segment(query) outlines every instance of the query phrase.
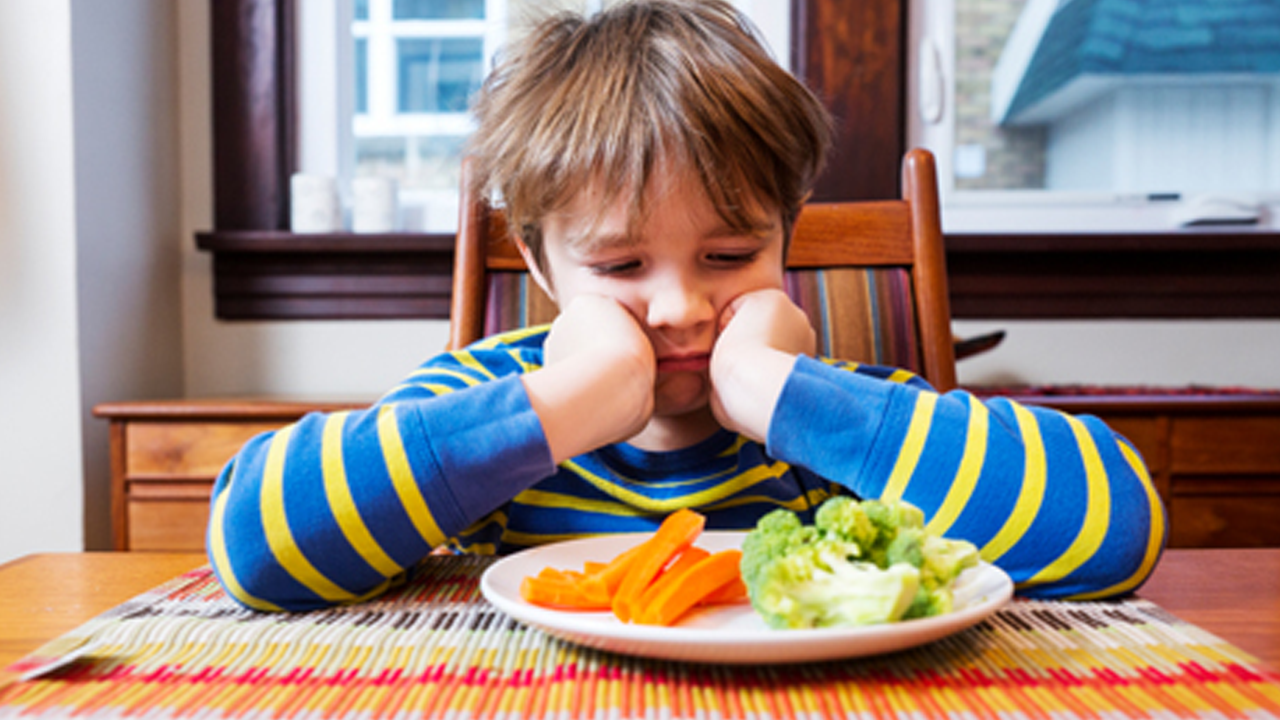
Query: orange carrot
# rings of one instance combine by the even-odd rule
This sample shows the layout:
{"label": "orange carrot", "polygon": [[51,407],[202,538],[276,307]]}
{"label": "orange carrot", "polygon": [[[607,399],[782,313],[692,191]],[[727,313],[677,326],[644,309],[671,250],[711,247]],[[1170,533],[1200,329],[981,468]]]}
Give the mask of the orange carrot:
{"label": "orange carrot", "polygon": [[688,509],[680,509],[668,516],[649,539],[644,542],[613,597],[612,608],[615,615],[623,622],[627,622],[635,615],[636,603],[645,589],[674,556],[692,545],[705,527],[705,516]]}
{"label": "orange carrot", "polygon": [[740,576],[741,550],[731,549],[712,554],[700,560],[678,577],[661,584],[636,621],[644,624],[671,625],[701,600]]}
{"label": "orange carrot", "polygon": [[700,601],[698,605],[718,605],[737,604],[749,602],[748,590],[740,576],[722,586],[705,597]]}
{"label": "orange carrot", "polygon": [[594,601],[602,602],[607,606],[611,604],[612,598],[617,591],[632,563],[639,554],[644,543],[642,542],[617,555],[599,571],[588,573],[581,583],[583,592]]}
{"label": "orange carrot", "polygon": [[535,605],[587,610],[609,609],[609,603],[595,602],[584,594],[581,587],[576,581],[556,579],[539,576],[526,576],[522,581],[520,588],[521,597],[526,601]]}
{"label": "orange carrot", "polygon": [[682,552],[670,562],[668,566],[656,577],[642,593],[636,605],[637,613],[642,616],[660,590],[669,584],[682,582],[682,576],[695,566],[699,562],[710,555],[709,551],[696,546],[691,546]]}

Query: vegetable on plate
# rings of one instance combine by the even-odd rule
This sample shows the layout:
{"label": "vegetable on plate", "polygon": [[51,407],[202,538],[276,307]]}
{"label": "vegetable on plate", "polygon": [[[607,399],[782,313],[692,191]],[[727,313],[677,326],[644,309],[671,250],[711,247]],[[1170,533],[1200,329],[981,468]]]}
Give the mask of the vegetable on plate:
{"label": "vegetable on plate", "polygon": [[962,571],[979,564],[978,550],[971,543],[934,536],[925,530],[923,512],[906,502],[862,501],[838,495],[817,508],[814,525],[804,525],[795,513],[782,508],[765,515],[743,541],[741,571],[753,607],[770,628],[814,628],[870,625],[944,614],[953,610],[953,584]]}
{"label": "vegetable on plate", "polygon": [[740,574],[741,551],[734,549],[713,553],[694,545],[705,526],[705,517],[693,510],[681,509],[669,515],[651,536],[606,562],[585,562],[582,571],[546,567],[536,575],[523,578],[520,589],[521,597],[531,604],[569,610],[610,610],[622,622],[653,625],[674,625],[697,606],[747,602],[747,592]]}

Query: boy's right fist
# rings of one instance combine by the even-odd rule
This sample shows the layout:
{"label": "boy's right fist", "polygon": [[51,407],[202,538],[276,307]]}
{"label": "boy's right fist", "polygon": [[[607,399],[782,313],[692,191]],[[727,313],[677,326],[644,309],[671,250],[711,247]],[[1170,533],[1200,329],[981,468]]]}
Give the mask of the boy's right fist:
{"label": "boy's right fist", "polygon": [[638,322],[625,307],[612,298],[596,295],[579,295],[562,308],[544,343],[544,364],[542,369],[523,376],[531,402],[541,421],[555,462],[631,437],[647,426],[653,411],[656,362],[652,345]]}

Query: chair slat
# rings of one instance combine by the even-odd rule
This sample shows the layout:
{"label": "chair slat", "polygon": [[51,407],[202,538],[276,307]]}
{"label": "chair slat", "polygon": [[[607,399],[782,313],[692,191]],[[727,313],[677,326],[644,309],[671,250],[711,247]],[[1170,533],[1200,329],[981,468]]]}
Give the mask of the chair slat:
{"label": "chair slat", "polygon": [[904,200],[848,203],[811,203],[804,207],[797,221],[792,245],[788,252],[787,265],[792,268],[808,268],[850,266],[911,266],[915,256],[911,240],[911,218],[909,205]]}

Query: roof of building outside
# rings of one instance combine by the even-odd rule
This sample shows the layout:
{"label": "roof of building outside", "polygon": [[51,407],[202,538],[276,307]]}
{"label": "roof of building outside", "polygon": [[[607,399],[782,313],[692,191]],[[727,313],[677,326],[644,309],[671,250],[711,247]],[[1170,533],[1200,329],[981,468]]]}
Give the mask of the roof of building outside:
{"label": "roof of building outside", "polygon": [[1003,119],[1012,119],[1067,86],[1072,80],[1085,75],[1120,76],[1280,73],[1280,0],[1074,0],[1064,3],[1053,16],[1019,82]]}

